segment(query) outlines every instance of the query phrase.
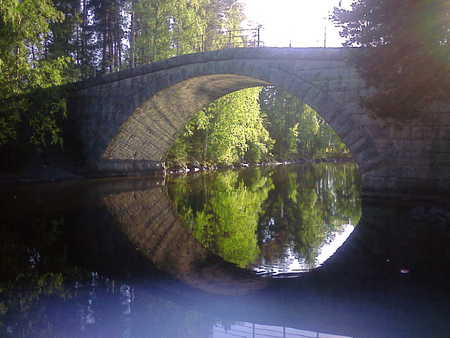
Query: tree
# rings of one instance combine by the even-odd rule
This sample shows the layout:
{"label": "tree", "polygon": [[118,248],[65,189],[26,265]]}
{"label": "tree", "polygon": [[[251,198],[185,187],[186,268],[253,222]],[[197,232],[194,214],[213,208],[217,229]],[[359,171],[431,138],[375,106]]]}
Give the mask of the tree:
{"label": "tree", "polygon": [[445,0],[406,0],[402,1],[374,0],[355,0],[350,10],[335,8],[332,19],[341,30],[341,36],[346,38],[345,46],[366,47],[361,53],[354,54],[352,60],[368,85],[377,89],[376,93],[362,101],[376,116],[383,118],[392,118],[399,120],[414,118],[427,105],[436,100],[447,100],[450,89],[449,62],[450,58],[449,45],[450,19],[449,15],[450,3]]}
{"label": "tree", "polygon": [[129,51],[128,55],[132,68],[137,64],[153,62],[177,55],[214,49],[225,48],[229,39],[225,32],[234,29],[239,29],[244,18],[242,6],[235,0],[129,0],[130,23],[129,32]]}
{"label": "tree", "polygon": [[275,142],[273,149],[273,156],[279,160],[294,160],[300,158],[312,158],[342,155],[348,153],[348,150],[333,130],[320,116],[317,112],[293,95],[280,90],[275,87],[266,87],[261,91],[260,98],[261,110],[267,118],[268,131]]}
{"label": "tree", "polygon": [[[227,30],[239,28],[244,17],[242,6],[235,0],[11,0],[0,1],[0,145],[3,158],[26,158],[25,153],[40,152],[50,144],[62,144],[62,122],[66,113],[64,91],[59,86],[66,83],[92,77],[100,73],[106,73],[183,54],[209,49],[224,48],[228,39]],[[265,153],[260,140],[252,135],[253,139],[248,139],[249,158],[256,160]],[[177,156],[183,156],[193,149],[180,149]],[[201,139],[200,131],[195,138]]]}
{"label": "tree", "polygon": [[[259,149],[261,154],[267,154],[270,147],[270,138],[268,132],[264,127],[260,112],[258,99],[260,88],[251,88],[232,93],[218,100],[209,107],[214,115],[210,136],[209,155],[213,162],[225,164],[229,164],[237,162],[245,158],[251,144],[253,153],[255,147]],[[256,161],[262,160],[257,158]]]}
{"label": "tree", "polygon": [[260,94],[260,103],[261,109],[268,118],[268,128],[270,135],[275,141],[273,149],[273,154],[277,159],[282,160],[294,159],[298,157],[297,146],[297,142],[299,127],[299,122],[304,109],[303,103],[294,96],[283,92],[275,87],[264,87]]}
{"label": "tree", "polygon": [[231,93],[215,101],[198,113],[187,125],[181,136],[182,140],[176,141],[174,147],[169,151],[168,158],[169,165],[185,165],[184,159],[191,163],[196,162],[207,164],[217,164],[228,165],[242,161],[259,162],[267,157],[273,142],[265,128],[264,120],[259,108],[258,98],[261,88],[250,88]]}
{"label": "tree", "polygon": [[239,37],[234,37],[229,34],[230,31],[240,29],[242,23],[245,18],[242,4],[236,0],[209,0],[205,2],[204,11],[206,25],[201,37],[202,41],[202,51],[211,50],[229,47],[229,44],[233,45],[236,42],[238,43],[242,41],[233,41],[234,40],[239,40]]}
{"label": "tree", "polygon": [[16,142],[24,142],[33,144],[39,147],[62,142],[58,120],[65,114],[64,100],[55,92],[50,93],[44,89],[65,83],[64,74],[70,60],[67,56],[52,58],[49,54],[48,45],[50,29],[50,24],[62,21],[65,16],[55,8],[50,0],[8,0],[0,3],[0,147]]}
{"label": "tree", "polygon": [[100,53],[101,59],[100,63],[102,72],[109,72],[121,70],[124,50],[123,42],[122,41],[125,35],[124,31],[125,27],[125,16],[121,14],[125,6],[125,0],[111,0],[107,1],[97,0],[90,0],[89,3],[92,9],[97,41],[97,47]]}

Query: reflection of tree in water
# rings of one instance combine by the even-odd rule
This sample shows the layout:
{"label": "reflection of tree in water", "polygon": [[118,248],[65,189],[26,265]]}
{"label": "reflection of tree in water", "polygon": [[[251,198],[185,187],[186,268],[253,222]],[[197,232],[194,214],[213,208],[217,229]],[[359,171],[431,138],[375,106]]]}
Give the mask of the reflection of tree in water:
{"label": "reflection of tree in water", "polygon": [[[39,301],[43,298],[48,297],[63,299],[70,299],[73,295],[73,290],[68,290],[65,286],[65,282],[73,278],[81,278],[82,274],[79,270],[67,265],[67,259],[62,241],[64,225],[64,217],[50,217],[44,214],[39,214],[35,218],[29,219],[24,227],[7,221],[2,223],[0,227],[0,254],[1,258],[0,271],[0,336],[23,337],[38,336],[39,332],[49,332],[46,306]],[[7,335],[8,330],[11,334]]]}
{"label": "reflection of tree in water", "polygon": [[298,258],[310,266],[314,266],[321,246],[332,241],[336,234],[343,230],[343,225],[348,223],[355,224],[359,221],[360,213],[359,188],[355,166],[351,164],[333,165],[323,163],[312,166],[288,167],[281,167],[274,170],[271,176],[276,188],[270,191],[269,196],[263,207],[265,213],[260,220],[259,231],[259,240],[262,245],[263,260],[269,262],[274,261],[286,254],[286,246],[292,246]]}
{"label": "reflection of tree in water", "polygon": [[[203,175],[196,178],[188,185],[184,179],[176,179],[174,184],[169,184],[169,193],[175,201],[177,210],[184,219],[194,236],[198,240],[206,247],[210,249],[228,261],[244,267],[255,261],[259,253],[256,235],[258,220],[262,212],[262,202],[267,199],[268,192],[272,187],[267,177],[261,176],[258,170],[251,170],[252,174],[248,177],[244,177],[237,172],[231,171]],[[202,205],[197,203],[203,201]]]}
{"label": "reflection of tree in water", "polygon": [[[95,218],[85,226],[79,224],[72,214],[48,215],[43,212],[36,215],[26,216],[24,222],[0,222],[0,337],[22,338],[35,337],[116,337],[120,336],[147,337],[150,330],[157,337],[177,337],[194,338],[208,336],[215,323],[214,319],[179,305],[174,302],[142,289],[135,293],[135,286],[140,284],[113,273],[107,277],[90,271],[88,266],[74,264],[72,255],[81,255],[80,260],[92,259],[85,247],[80,248],[77,244],[77,238],[95,245],[107,245],[108,241],[100,242],[89,229],[96,228]],[[99,232],[102,237],[108,237],[103,227]],[[98,254],[104,254],[103,250],[98,250]],[[90,218],[81,218],[84,222]],[[122,247],[115,247],[119,252]],[[121,252],[126,256],[128,252]],[[111,257],[106,255],[105,260]]]}
{"label": "reflection of tree in water", "polygon": [[310,266],[315,266],[321,246],[332,241],[335,235],[343,230],[343,224],[356,224],[360,217],[359,186],[357,180],[357,170],[354,164],[328,164],[324,163],[311,166],[279,167],[270,169],[252,168],[238,172],[229,171],[207,174],[192,178],[175,178],[169,186],[169,193],[180,213],[196,238],[205,246],[229,261],[244,267],[257,261],[274,262],[286,256],[288,246],[298,259]]}

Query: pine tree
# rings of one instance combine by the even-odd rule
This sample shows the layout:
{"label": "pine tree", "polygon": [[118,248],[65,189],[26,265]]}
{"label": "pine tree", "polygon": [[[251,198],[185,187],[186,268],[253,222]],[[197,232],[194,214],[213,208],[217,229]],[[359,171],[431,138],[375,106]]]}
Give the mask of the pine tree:
{"label": "pine tree", "polygon": [[363,101],[376,116],[386,118],[390,117],[399,120],[415,117],[427,105],[436,100],[447,100],[450,89],[449,62],[450,58],[449,45],[450,19],[449,13],[450,3],[445,0],[409,0],[399,1],[377,0],[358,0],[353,2],[351,10],[340,9],[336,8],[332,17],[337,26],[341,28],[341,34],[346,40],[345,46],[365,47],[364,53],[355,54],[352,60],[367,83],[377,89],[377,93]]}

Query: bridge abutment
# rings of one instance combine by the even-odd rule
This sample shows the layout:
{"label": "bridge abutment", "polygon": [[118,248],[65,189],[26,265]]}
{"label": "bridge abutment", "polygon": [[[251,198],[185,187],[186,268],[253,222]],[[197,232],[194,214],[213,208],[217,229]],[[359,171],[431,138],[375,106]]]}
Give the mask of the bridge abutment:
{"label": "bridge abutment", "polygon": [[[366,191],[382,193],[388,191],[401,193],[422,194],[450,194],[450,110],[447,104],[437,104],[430,107],[417,118],[409,121],[405,121],[400,125],[394,123],[384,122],[384,128],[387,132],[385,137],[389,139],[393,149],[380,168],[368,173],[363,179],[363,186]],[[380,146],[380,151],[388,151]],[[385,142],[380,139],[380,143]]]}

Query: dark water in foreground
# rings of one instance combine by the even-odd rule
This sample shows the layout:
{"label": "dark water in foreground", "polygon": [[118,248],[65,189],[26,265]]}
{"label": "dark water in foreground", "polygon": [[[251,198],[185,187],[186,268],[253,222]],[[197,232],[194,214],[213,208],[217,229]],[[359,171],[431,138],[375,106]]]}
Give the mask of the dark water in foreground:
{"label": "dark water in foreground", "polygon": [[2,187],[0,226],[0,337],[193,337],[450,337],[450,220],[449,201],[408,201],[397,198],[360,196],[356,168],[350,164],[319,164],[312,166],[295,166],[210,173],[160,182],[143,179],[123,179],[9,188]]}

